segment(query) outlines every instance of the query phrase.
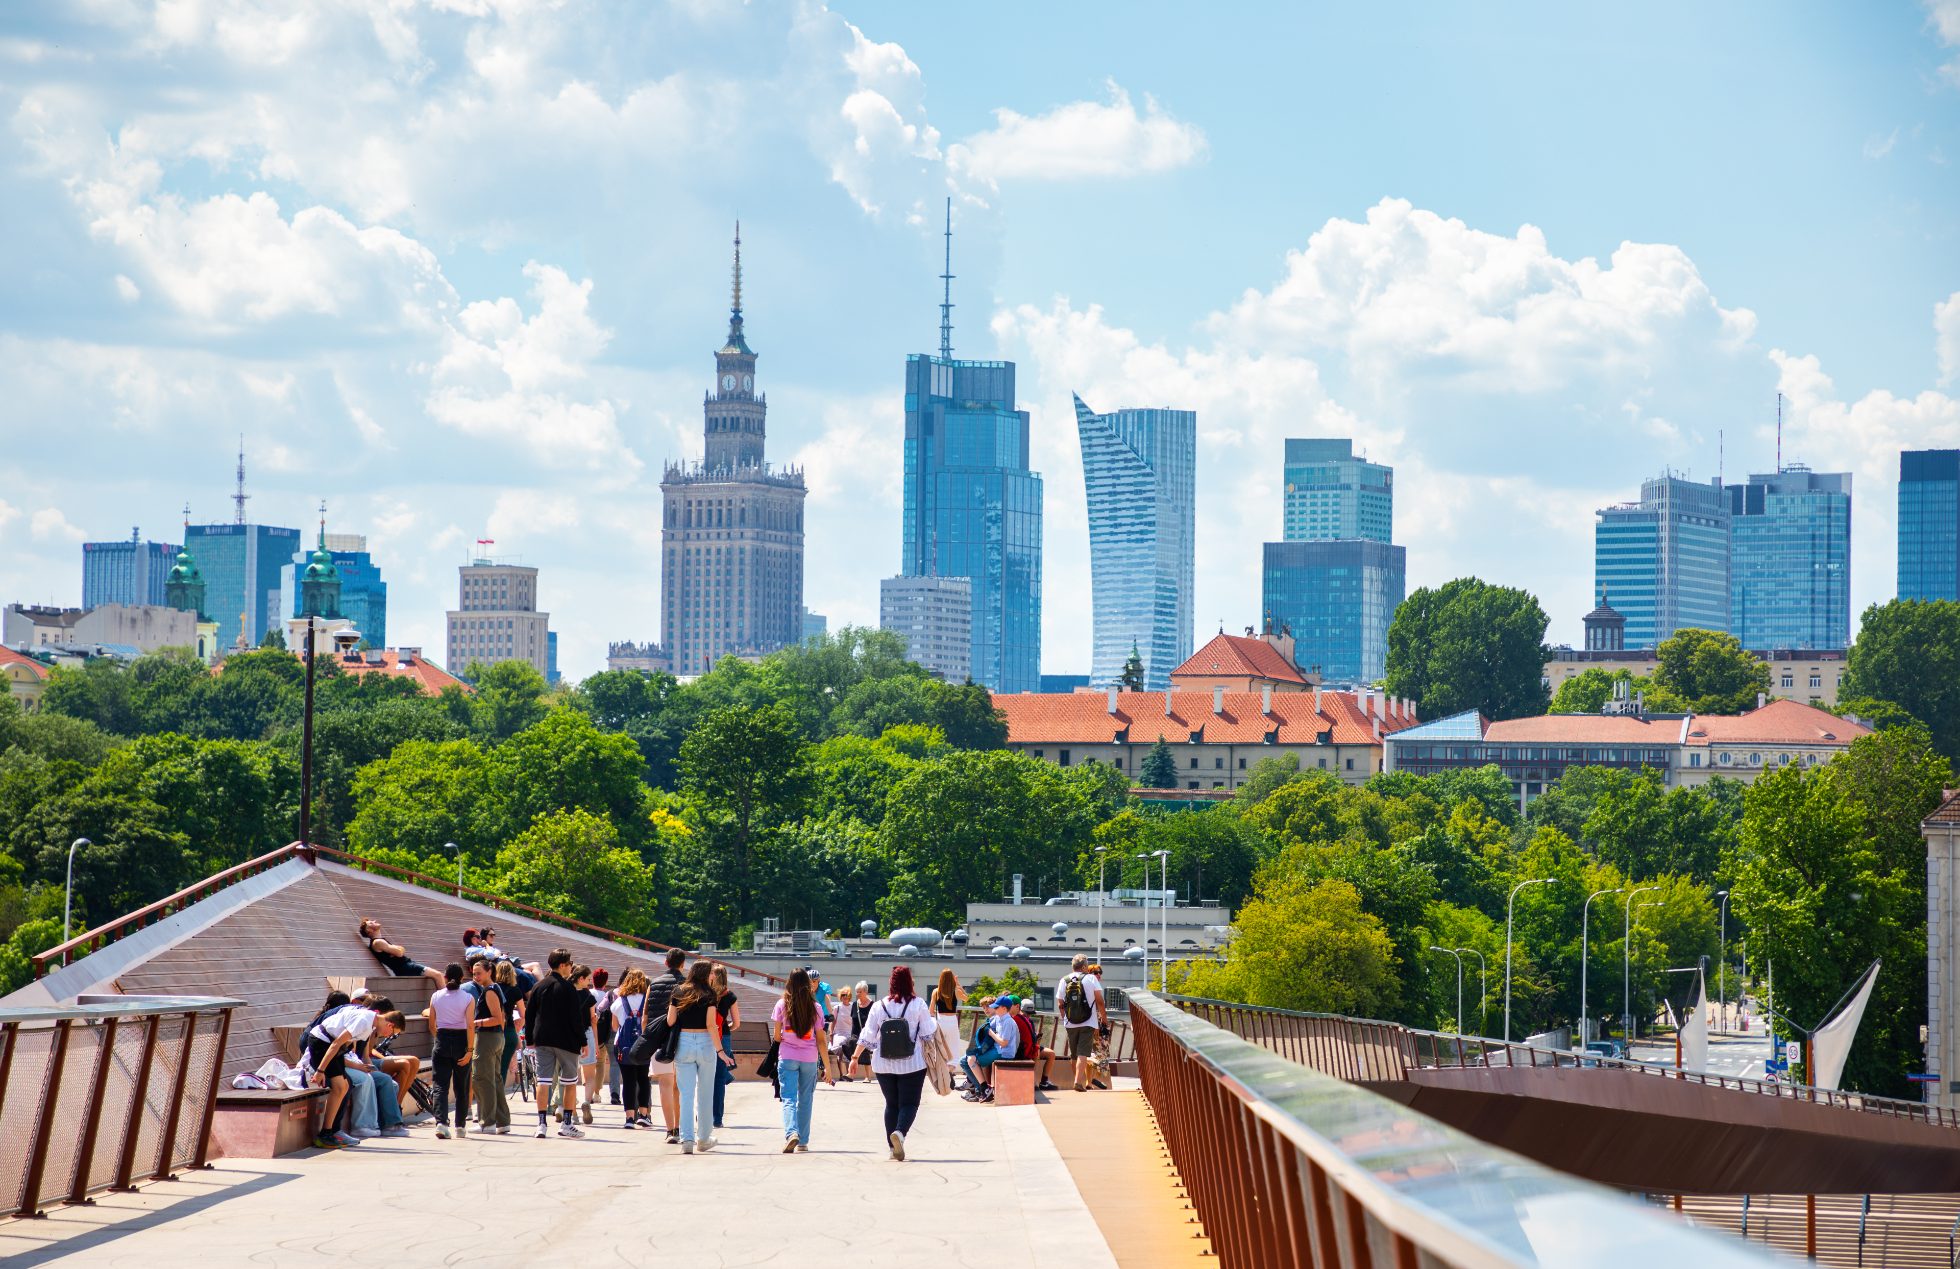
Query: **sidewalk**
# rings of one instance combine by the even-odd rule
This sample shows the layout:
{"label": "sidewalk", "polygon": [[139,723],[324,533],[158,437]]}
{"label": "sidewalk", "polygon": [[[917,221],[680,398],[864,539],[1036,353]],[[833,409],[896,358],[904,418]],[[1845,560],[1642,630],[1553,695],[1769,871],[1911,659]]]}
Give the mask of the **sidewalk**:
{"label": "sidewalk", "polygon": [[728,1126],[711,1154],[684,1157],[657,1132],[623,1130],[615,1108],[602,1106],[586,1140],[533,1139],[534,1118],[516,1116],[513,1136],[440,1141],[423,1125],[408,1139],[371,1141],[356,1149],[271,1160],[225,1160],[210,1170],[31,1221],[0,1222],[0,1261],[13,1269],[45,1264],[209,1269],[227,1264],[388,1266],[669,1264],[747,1266],[930,1264],[939,1269],[993,1269],[1003,1263],[1038,1269],[1115,1269],[1116,1262],[1035,1108],[983,1108],[928,1093],[903,1164],[892,1162],[881,1136],[882,1103],[875,1086],[856,1084],[818,1090],[811,1152],[783,1156],[779,1111],[767,1084],[739,1083],[728,1090]]}

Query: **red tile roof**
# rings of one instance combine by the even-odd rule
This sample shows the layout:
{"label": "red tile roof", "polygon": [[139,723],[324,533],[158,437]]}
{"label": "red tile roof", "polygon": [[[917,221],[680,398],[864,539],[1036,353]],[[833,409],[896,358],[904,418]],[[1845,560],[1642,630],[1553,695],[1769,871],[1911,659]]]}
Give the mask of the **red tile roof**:
{"label": "red tile roof", "polygon": [[1923,823],[1945,825],[1960,824],[1960,789],[1944,790],[1941,803],[1926,819]]}
{"label": "red tile roof", "polygon": [[1686,743],[1695,747],[1713,744],[1806,745],[1849,745],[1853,740],[1871,733],[1870,728],[1806,703],[1781,698],[1772,700],[1760,708],[1737,715],[1698,715],[1693,718]]}
{"label": "red tile roof", "polygon": [[0,665],[18,665],[25,666],[39,678],[46,679],[49,674],[49,667],[36,659],[0,645]]}
{"label": "red tile roof", "polygon": [[1483,739],[1489,742],[1563,744],[1607,743],[1671,745],[1680,742],[1683,719],[1646,719],[1625,715],[1565,714],[1538,716],[1498,721],[1489,724]]}
{"label": "red tile roof", "polygon": [[1235,676],[1246,675],[1281,682],[1304,685],[1308,681],[1278,650],[1261,638],[1228,635],[1221,632],[1171,672],[1173,676]]}
{"label": "red tile roof", "polygon": [[408,678],[415,681],[425,695],[436,696],[448,687],[455,686],[470,691],[468,685],[418,653],[404,661],[402,653],[395,649],[385,649],[380,652],[380,664],[372,664],[364,660],[336,659],[341,673],[356,675],[381,674],[393,678]]}
{"label": "red tile roof", "polygon": [[[995,694],[992,702],[1007,717],[1009,744],[1152,744],[1160,737],[1172,743],[1266,743],[1304,745],[1318,743],[1378,745],[1373,722],[1353,692],[1321,691],[1316,712],[1314,692],[1273,692],[1270,712],[1264,712],[1264,692],[1223,692],[1221,712],[1214,713],[1215,691],[1171,691],[1168,712],[1165,692],[1118,692],[1116,712],[1110,713],[1106,690],[1068,693]],[[1375,706],[1384,734],[1413,725],[1416,718],[1377,696]]]}

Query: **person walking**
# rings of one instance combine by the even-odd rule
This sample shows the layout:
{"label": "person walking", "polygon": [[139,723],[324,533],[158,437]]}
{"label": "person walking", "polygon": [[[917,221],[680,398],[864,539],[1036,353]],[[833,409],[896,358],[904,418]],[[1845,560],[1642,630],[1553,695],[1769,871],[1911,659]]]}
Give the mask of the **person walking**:
{"label": "person walking", "polygon": [[650,1128],[651,1094],[647,1061],[632,1061],[631,1053],[645,1029],[648,980],[644,972],[635,966],[626,971],[618,988],[612,995],[611,1012],[615,1024],[616,1056],[621,1088],[619,1100],[624,1110],[626,1128]]}
{"label": "person walking", "polygon": [[[602,968],[591,971],[589,987],[594,1003],[594,1063],[586,1069],[586,1093],[583,1123],[592,1123],[590,1107],[598,1103],[601,1089],[607,1083],[613,1063],[614,1024],[611,1012],[611,993],[607,988],[609,972]],[[617,1105],[617,1086],[615,1082],[612,1102]]]}
{"label": "person walking", "polygon": [[503,1081],[503,1056],[508,1013],[504,993],[495,980],[493,963],[483,957],[470,962],[471,984],[467,989],[475,1002],[473,1023],[476,1033],[476,1060],[472,1068],[472,1090],[478,1110],[478,1120],[482,1132],[508,1135],[510,1131],[510,1114]]}
{"label": "person walking", "polygon": [[575,987],[571,976],[575,967],[570,951],[555,948],[546,959],[549,971],[534,989],[526,1005],[525,1040],[536,1052],[537,1066],[538,1138],[546,1136],[555,1087],[559,1098],[560,1117],[559,1136],[576,1138],[584,1135],[574,1122],[572,1109],[579,1081],[578,1064],[591,1018],[591,996]]}
{"label": "person walking", "polygon": [[683,1154],[706,1153],[714,1148],[713,1126],[714,1069],[720,1058],[720,1012],[715,1008],[717,996],[711,981],[712,965],[697,959],[682,986],[673,993],[667,1009],[667,1023],[674,1036],[675,1053],[674,1066],[677,1075],[680,1142]]}
{"label": "person walking", "polygon": [[[676,1144],[679,1140],[679,1101],[676,1069],[673,1061],[663,1061],[657,1057],[649,1063],[649,1077],[658,1089],[666,1135],[666,1144]],[[670,948],[665,955],[666,971],[649,981],[645,1010],[648,1021],[664,1016],[673,994],[685,981],[681,972],[687,954],[680,948]]]}
{"label": "person walking", "polygon": [[966,997],[955,970],[949,967],[941,971],[930,1002],[936,1023],[945,1041],[948,1055],[958,1055],[962,1049],[960,1030],[960,1009]]}
{"label": "person walking", "polygon": [[716,1009],[720,1016],[720,1039],[713,1097],[714,1127],[720,1130],[724,1122],[726,1087],[734,1081],[735,1060],[734,1051],[734,1032],[741,1024],[739,1002],[729,986],[727,966],[715,962],[710,975],[710,982],[717,995]]}
{"label": "person walking", "polygon": [[502,1087],[507,1091],[516,1084],[516,1067],[523,1046],[522,1041],[523,1020],[529,993],[537,984],[528,974],[522,974],[514,962],[501,958],[494,965],[495,979],[501,991],[506,1007],[503,1056],[499,1077]]}
{"label": "person walking", "polygon": [[927,1073],[922,1040],[936,1025],[925,1002],[916,996],[911,968],[899,964],[891,970],[888,994],[871,1006],[857,1037],[857,1055],[868,1059],[885,1100],[884,1126],[893,1161],[905,1161],[906,1140],[917,1114]]}
{"label": "person walking", "polygon": [[1107,1021],[1105,994],[1099,977],[1089,971],[1089,957],[1079,954],[1072,958],[1070,973],[1063,977],[1056,993],[1056,1010],[1062,1029],[1061,1055],[1073,1065],[1073,1089],[1079,1093],[1090,1088],[1091,1068],[1098,1034]]}
{"label": "person walking", "polygon": [[474,1055],[476,1000],[463,987],[463,967],[452,963],[444,971],[445,986],[432,993],[428,1013],[434,1036],[432,1060],[432,1078],[435,1094],[436,1137],[449,1140],[449,1104],[451,1088],[455,1091],[457,1136],[466,1136],[468,1090],[467,1083]]}
{"label": "person walking", "polygon": [[814,1093],[822,1066],[821,1058],[825,1045],[824,1017],[816,1001],[810,973],[802,968],[791,972],[785,992],[772,1011],[770,1026],[772,1039],[778,1043],[778,1084],[785,1141],[783,1153],[806,1152],[812,1131]]}

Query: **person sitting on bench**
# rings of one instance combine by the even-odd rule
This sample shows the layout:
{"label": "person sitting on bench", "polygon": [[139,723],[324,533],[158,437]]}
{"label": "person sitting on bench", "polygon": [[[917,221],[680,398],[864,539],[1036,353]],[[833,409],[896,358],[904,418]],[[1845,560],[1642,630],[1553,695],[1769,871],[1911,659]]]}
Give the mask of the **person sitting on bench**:
{"label": "person sitting on bench", "polygon": [[445,982],[442,973],[424,966],[410,958],[401,945],[392,943],[383,938],[380,923],[373,918],[363,918],[359,925],[358,934],[370,951],[392,975],[400,977],[425,976],[439,987]]}

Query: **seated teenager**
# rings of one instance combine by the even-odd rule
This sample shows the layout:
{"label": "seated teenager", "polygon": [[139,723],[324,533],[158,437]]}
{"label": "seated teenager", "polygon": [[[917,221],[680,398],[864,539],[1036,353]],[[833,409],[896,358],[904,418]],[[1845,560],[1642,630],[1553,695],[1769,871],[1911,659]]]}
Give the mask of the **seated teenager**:
{"label": "seated teenager", "polygon": [[1025,1003],[1020,997],[1013,997],[1010,1013],[1021,1036],[1021,1045],[1017,1051],[1036,1064],[1037,1089],[1053,1091],[1058,1087],[1052,1082],[1051,1076],[1056,1057],[1055,1051],[1040,1045],[1033,1021],[1025,1012]]}
{"label": "seated teenager", "polygon": [[373,1011],[348,1003],[345,994],[335,993],[329,997],[329,1006],[304,1032],[304,1063],[311,1072],[310,1084],[328,1089],[322,1131],[313,1144],[327,1149],[357,1145],[360,1139],[337,1128],[340,1113],[352,1087],[346,1062],[347,1055],[354,1045],[372,1033],[377,1018]]}
{"label": "seated teenager", "polygon": [[346,1072],[353,1098],[349,1133],[357,1139],[409,1136],[401,1111],[401,1089],[382,1067],[372,1048],[397,1036],[405,1026],[405,1020],[386,998],[376,998],[369,1003],[375,1016],[372,1030],[368,1037],[352,1046],[345,1056]]}
{"label": "seated teenager", "polygon": [[[991,1067],[1001,1054],[993,1029],[985,1021],[975,1026],[961,1066],[967,1077],[967,1084],[961,1095],[970,1101],[985,1101],[991,1098]],[[981,1003],[991,1010],[994,1001],[988,1000]]]}
{"label": "seated teenager", "polygon": [[402,945],[390,942],[384,936],[379,922],[370,917],[362,919],[357,928],[357,933],[369,950],[394,977],[426,977],[439,986],[444,980],[441,972],[424,966],[410,958]]}

